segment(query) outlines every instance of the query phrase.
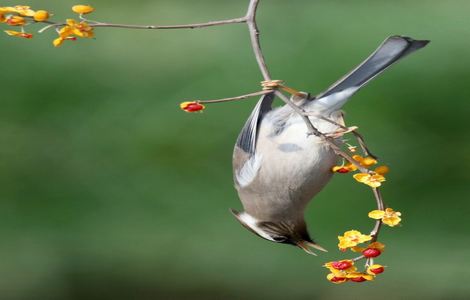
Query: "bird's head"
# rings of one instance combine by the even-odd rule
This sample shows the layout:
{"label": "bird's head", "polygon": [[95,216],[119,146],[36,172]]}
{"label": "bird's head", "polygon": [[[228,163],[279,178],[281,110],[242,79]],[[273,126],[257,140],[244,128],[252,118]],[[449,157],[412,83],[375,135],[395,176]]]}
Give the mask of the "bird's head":
{"label": "bird's head", "polygon": [[257,219],[245,212],[238,212],[232,209],[232,213],[242,225],[250,231],[262,238],[272,242],[293,245],[299,247],[307,253],[312,255],[316,255],[311,248],[326,252],[327,250],[315,243],[309,235],[304,220],[296,221],[262,221]]}

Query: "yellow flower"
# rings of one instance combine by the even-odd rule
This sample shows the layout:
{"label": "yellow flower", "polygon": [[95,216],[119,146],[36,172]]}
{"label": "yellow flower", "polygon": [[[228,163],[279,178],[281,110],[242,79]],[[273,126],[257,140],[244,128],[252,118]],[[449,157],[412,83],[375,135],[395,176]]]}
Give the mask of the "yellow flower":
{"label": "yellow flower", "polygon": [[10,16],[6,19],[6,23],[9,25],[14,26],[22,26],[26,24],[26,20],[23,17],[14,15],[15,16]]}
{"label": "yellow flower", "polygon": [[77,38],[73,36],[68,36],[63,38],[59,36],[59,37],[53,40],[53,45],[56,47],[58,47],[62,45],[65,40],[68,40],[75,41]]}
{"label": "yellow flower", "polygon": [[54,38],[53,43],[54,47],[58,47],[62,45],[65,40],[64,38],[60,37],[59,37],[55,39]]}
{"label": "yellow flower", "polygon": [[33,37],[33,35],[29,33],[21,32],[10,30],[5,30],[4,32],[10,36],[21,37],[29,39]]}
{"label": "yellow flower", "polygon": [[352,260],[343,260],[339,261],[335,261],[327,263],[323,266],[329,269],[331,273],[327,274],[327,279],[331,282],[337,284],[347,282],[345,281],[360,282],[369,281],[374,279],[375,275],[381,273],[380,265],[374,265],[370,272],[371,273],[364,273],[358,272]]}
{"label": "yellow flower", "polygon": [[17,13],[17,10],[13,7],[0,7],[0,14],[13,13]]}
{"label": "yellow flower", "polygon": [[54,40],[52,44],[56,47],[60,47],[65,40],[76,40],[76,36],[84,38],[93,38],[94,36],[93,28],[87,23],[83,21],[78,23],[76,20],[70,19],[66,19],[66,25],[59,30],[59,37]]}
{"label": "yellow flower", "polygon": [[363,166],[366,167],[366,168],[371,166],[377,164],[377,160],[371,157],[363,157],[359,155],[354,155],[352,158],[358,162]]}
{"label": "yellow flower", "polygon": [[365,235],[360,232],[356,230],[352,230],[345,232],[343,236],[338,236],[339,242],[338,246],[341,250],[356,246],[361,243],[363,243],[372,239],[373,238],[369,235]]}
{"label": "yellow flower", "polygon": [[16,13],[22,16],[26,16],[29,17],[33,16],[35,12],[32,10],[31,10],[29,6],[25,6],[19,5],[18,6],[10,7],[0,7],[0,14],[12,13]]}
{"label": "yellow flower", "polygon": [[339,173],[347,173],[358,170],[357,169],[357,168],[354,164],[350,163],[347,163],[349,164],[339,166],[335,166],[332,168],[332,172]]}
{"label": "yellow flower", "polygon": [[373,219],[381,219],[383,223],[391,227],[393,227],[397,225],[401,222],[401,217],[400,219],[401,213],[396,211],[395,211],[391,208],[386,208],[384,212],[384,210],[374,210],[370,212],[369,212],[368,216]]}
{"label": "yellow flower", "polygon": [[84,38],[92,38],[94,37],[93,28],[87,23],[83,21],[79,23],[73,19],[67,19],[66,21],[67,25],[62,29],[64,29],[63,33],[60,33],[60,35],[64,34],[68,36],[73,35],[71,34]]}
{"label": "yellow flower", "polygon": [[72,35],[73,35],[73,28],[67,25],[61,28],[60,27],[59,33],[58,31],[60,37],[64,39]]}
{"label": "yellow flower", "polygon": [[375,188],[380,187],[385,180],[385,178],[383,175],[377,174],[357,173],[359,174],[354,174],[353,177],[356,181],[363,183],[373,188]]}
{"label": "yellow flower", "polygon": [[337,261],[329,262],[324,265],[324,267],[328,268],[331,273],[327,277],[327,279],[334,283],[341,283],[346,281],[347,279],[347,275],[354,272],[357,272],[357,268],[354,266],[354,262],[351,260],[340,260],[342,261]]}
{"label": "yellow flower", "polygon": [[33,17],[35,21],[40,22],[46,21],[49,17],[49,13],[47,11],[43,10],[40,10],[36,11]]}
{"label": "yellow flower", "polygon": [[58,47],[62,45],[64,41],[65,40],[60,37],[57,38],[52,41],[54,42],[52,42],[54,47]]}
{"label": "yellow flower", "polygon": [[33,17],[35,13],[35,11],[31,9],[30,10],[30,6],[18,5],[14,7],[16,13],[17,13],[22,16]]}
{"label": "yellow flower", "polygon": [[385,245],[379,242],[375,242],[371,243],[364,248],[365,247],[360,247],[356,246],[351,248],[352,251],[355,252],[362,252],[368,249],[375,249],[381,251],[379,252],[383,252],[385,247]]}
{"label": "yellow flower", "polygon": [[80,14],[86,14],[90,13],[94,11],[94,8],[88,5],[76,5],[72,7],[73,12]]}
{"label": "yellow flower", "polygon": [[354,262],[351,260],[341,260],[339,261],[334,261],[326,263],[325,263],[324,267],[329,269],[332,273],[339,275],[345,275],[345,273],[358,271],[354,265]]}

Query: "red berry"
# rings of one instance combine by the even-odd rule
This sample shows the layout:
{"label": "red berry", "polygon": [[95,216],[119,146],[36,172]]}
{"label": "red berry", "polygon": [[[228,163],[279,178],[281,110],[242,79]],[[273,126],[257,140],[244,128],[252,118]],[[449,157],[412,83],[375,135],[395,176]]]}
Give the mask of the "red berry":
{"label": "red berry", "polygon": [[186,111],[189,112],[195,112],[203,110],[205,107],[202,105],[196,102],[186,102],[182,104],[181,108]]}
{"label": "red berry", "polygon": [[370,273],[371,272],[375,274],[379,274],[384,272],[384,267],[377,267],[379,268],[369,269]]}
{"label": "red berry", "polygon": [[331,265],[334,269],[341,270],[345,270],[351,267],[352,267],[352,263],[349,261],[335,261],[337,262],[332,262]]}
{"label": "red berry", "polygon": [[347,173],[351,171],[347,168],[343,167],[339,169],[335,172],[340,173]]}
{"label": "red berry", "polygon": [[340,277],[335,277],[337,276],[333,277],[329,280],[332,282],[341,282],[346,280],[346,278]]}
{"label": "red berry", "polygon": [[349,279],[354,282],[363,282],[367,280],[365,278],[361,276],[362,277],[357,277]]}
{"label": "red berry", "polygon": [[365,257],[370,258],[376,257],[380,255],[381,253],[381,251],[377,249],[373,248],[366,248],[362,253]]}

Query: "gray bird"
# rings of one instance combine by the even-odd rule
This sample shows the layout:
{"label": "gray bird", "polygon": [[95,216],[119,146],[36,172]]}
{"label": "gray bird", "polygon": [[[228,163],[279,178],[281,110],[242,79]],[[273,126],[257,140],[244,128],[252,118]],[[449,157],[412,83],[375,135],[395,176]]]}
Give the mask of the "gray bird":
{"label": "gray bird", "polygon": [[[242,129],[235,145],[233,157],[234,183],[244,208],[244,212],[231,211],[242,225],[260,237],[273,242],[298,246],[309,254],[314,254],[310,248],[327,251],[313,241],[308,232],[304,216],[304,211],[308,203],[328,183],[332,176],[331,169],[337,161],[337,156],[326,143],[316,136],[307,136],[307,128],[302,118],[287,105],[273,108],[274,92],[261,97]],[[430,41],[416,40],[408,37],[390,36],[365,61],[318,96],[312,98],[306,92],[291,97],[291,101],[303,109],[342,124],[343,122],[341,109],[351,96],[377,75],[405,56],[426,46]],[[313,116],[310,119],[313,125],[322,133],[333,133],[339,130],[338,126]]]}

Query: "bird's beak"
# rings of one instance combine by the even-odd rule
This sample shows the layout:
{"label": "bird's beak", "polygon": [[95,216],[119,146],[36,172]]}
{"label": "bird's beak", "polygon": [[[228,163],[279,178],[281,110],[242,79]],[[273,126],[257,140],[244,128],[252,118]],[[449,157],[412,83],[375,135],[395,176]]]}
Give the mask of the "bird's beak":
{"label": "bird's beak", "polygon": [[317,256],[317,254],[312,251],[311,248],[315,248],[316,249],[324,252],[328,252],[328,251],[319,245],[311,242],[305,241],[299,241],[298,243],[297,241],[297,246],[306,252],[306,253]]}

